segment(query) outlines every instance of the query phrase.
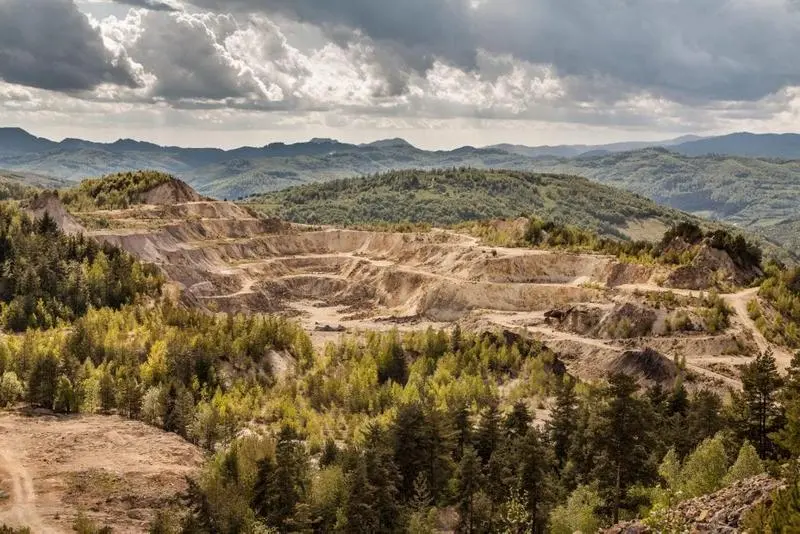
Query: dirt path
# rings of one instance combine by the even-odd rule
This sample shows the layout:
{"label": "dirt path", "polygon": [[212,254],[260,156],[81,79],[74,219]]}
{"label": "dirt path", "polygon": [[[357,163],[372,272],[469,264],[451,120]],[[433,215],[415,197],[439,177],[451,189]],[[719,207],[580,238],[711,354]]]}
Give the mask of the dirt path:
{"label": "dirt path", "polygon": [[49,534],[59,532],[59,530],[46,526],[36,507],[36,495],[32,478],[29,472],[20,460],[12,454],[10,450],[0,450],[0,477],[10,479],[10,506],[0,506],[0,524],[20,525],[29,527],[32,532]]}

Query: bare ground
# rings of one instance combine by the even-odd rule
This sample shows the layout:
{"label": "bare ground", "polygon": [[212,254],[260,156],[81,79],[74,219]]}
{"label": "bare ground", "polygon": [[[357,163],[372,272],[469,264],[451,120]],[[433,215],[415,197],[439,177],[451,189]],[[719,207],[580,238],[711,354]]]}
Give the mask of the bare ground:
{"label": "bare ground", "polygon": [[25,415],[21,413],[0,412],[0,487],[10,496],[0,502],[0,524],[30,527],[36,534],[70,532],[72,523],[81,512],[100,525],[110,525],[115,532],[146,532],[148,524],[157,510],[170,504],[185,487],[185,476],[195,474],[203,459],[202,452],[176,435],[166,433],[142,423],[113,416],[58,417],[51,415]]}

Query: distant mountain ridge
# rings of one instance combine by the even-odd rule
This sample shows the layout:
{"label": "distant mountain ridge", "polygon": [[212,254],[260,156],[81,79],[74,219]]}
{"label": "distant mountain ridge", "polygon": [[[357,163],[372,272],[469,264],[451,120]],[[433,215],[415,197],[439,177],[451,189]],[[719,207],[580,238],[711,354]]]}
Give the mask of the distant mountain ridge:
{"label": "distant mountain ridge", "polygon": [[657,143],[626,143],[541,147],[498,145],[480,148],[466,146],[451,150],[429,151],[415,147],[402,138],[386,139],[364,144],[345,143],[333,139],[317,138],[298,143],[274,143],[230,149],[172,147],[124,138],[108,144],[70,138],[57,142],[33,135],[20,128],[0,128],[0,167],[24,176],[36,175],[71,181],[132,170],[145,169],[166,172],[181,178],[204,195],[222,199],[236,199],[310,183],[409,169],[425,170],[452,168],[498,169],[579,175],[642,195],[661,204],[753,230],[794,250],[800,250],[800,241],[796,231],[800,223],[800,135],[738,133],[716,137],[686,136]]}
{"label": "distant mountain ridge", "polygon": [[[421,149],[400,138],[378,140],[370,143],[358,144],[345,143],[334,139],[316,138],[306,142],[290,143],[275,142],[260,146],[245,146],[227,150],[216,148],[190,148],[162,145],[127,138],[108,143],[69,138],[58,142],[33,135],[21,128],[0,128],[0,167],[12,170],[34,172],[72,181],[95,175],[137,169],[149,162],[148,168],[178,174],[202,189],[206,186],[204,176],[211,170],[216,179],[230,180],[236,174],[217,174],[231,165],[235,171],[250,162],[249,169],[261,166],[250,161],[271,158],[324,157],[343,153],[352,154],[356,160],[363,156],[373,159],[377,151],[380,163],[373,166],[359,164],[334,166],[334,178],[395,169],[410,168],[410,163],[419,163],[425,167],[435,167],[447,164],[477,164],[484,167],[507,166],[511,168],[522,168],[528,159],[559,157],[570,158],[640,150],[651,147],[665,147],[674,152],[689,156],[714,154],[779,159],[800,159],[800,134],[762,134],[738,133],[715,137],[684,136],[657,142],[628,142],[594,145],[529,146],[520,144],[500,144],[479,148],[468,146],[447,150],[429,151]],[[279,181],[249,192],[272,190],[294,184]],[[243,192],[222,187],[219,192],[238,195]],[[467,158],[463,163],[453,160]],[[200,170],[205,166],[215,167]]]}

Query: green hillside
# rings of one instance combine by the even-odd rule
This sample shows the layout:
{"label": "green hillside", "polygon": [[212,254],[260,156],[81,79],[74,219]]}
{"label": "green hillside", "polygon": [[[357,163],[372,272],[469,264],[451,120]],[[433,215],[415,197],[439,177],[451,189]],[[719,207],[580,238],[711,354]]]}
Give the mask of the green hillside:
{"label": "green hillside", "polygon": [[309,184],[252,198],[251,202],[263,212],[297,222],[341,225],[380,222],[418,222],[445,225],[474,220],[534,215],[548,220],[569,223],[607,235],[622,237],[645,237],[628,230],[634,222],[660,231],[677,220],[686,219],[685,215],[675,210],[662,207],[642,197],[591,182],[587,179],[571,176],[510,171],[492,171],[472,169],[452,169],[432,171],[397,171],[375,176],[339,180],[322,184]]}
{"label": "green hillside", "polygon": [[687,157],[662,149],[654,148],[638,151],[568,159],[539,159],[532,165],[537,171],[574,174],[640,194],[662,204],[703,217],[720,220],[763,235],[793,250],[800,250],[800,236],[792,230],[797,227],[797,214],[800,207],[800,161],[757,159],[727,156]]}

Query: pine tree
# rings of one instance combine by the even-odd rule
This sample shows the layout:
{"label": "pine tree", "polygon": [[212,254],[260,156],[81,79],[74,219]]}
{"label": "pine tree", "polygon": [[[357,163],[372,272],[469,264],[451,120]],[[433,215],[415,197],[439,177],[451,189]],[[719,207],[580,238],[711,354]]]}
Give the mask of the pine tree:
{"label": "pine tree", "polygon": [[716,437],[704,440],[685,460],[681,473],[681,483],[684,498],[697,497],[715,492],[722,487],[724,478],[727,472],[728,463],[721,435]]}
{"label": "pine tree", "polygon": [[787,372],[784,386],[780,393],[779,397],[785,411],[785,426],[770,436],[778,445],[790,453],[794,459],[800,457],[800,351],[793,356]]}
{"label": "pine tree", "polygon": [[107,367],[102,372],[100,379],[99,388],[100,406],[103,411],[108,412],[112,410],[116,407],[116,386],[113,378]]}
{"label": "pine tree", "polygon": [[381,529],[381,522],[380,513],[377,509],[373,495],[373,488],[370,484],[367,475],[367,467],[363,458],[359,456],[355,467],[348,477],[348,492],[346,504],[343,512],[344,520],[337,524],[337,532],[344,534],[371,534],[388,531]]}
{"label": "pine tree", "polygon": [[577,427],[577,401],[574,389],[574,382],[571,378],[557,382],[555,404],[551,414],[551,418],[547,426],[548,431],[555,455],[559,473],[562,471],[567,461]]}
{"label": "pine tree", "polygon": [[332,465],[336,463],[338,459],[339,455],[339,450],[334,439],[332,438],[328,438],[325,443],[319,462],[321,467],[327,467]]}
{"label": "pine tree", "polygon": [[308,487],[308,462],[304,446],[295,431],[289,427],[284,427],[278,437],[274,460],[270,458],[260,461],[254,489],[252,507],[258,516],[262,518],[266,524],[284,532],[294,515],[296,507],[305,497]]}
{"label": "pine tree", "polygon": [[746,417],[740,430],[742,437],[751,440],[762,458],[773,458],[776,454],[776,448],[769,438],[770,434],[782,427],[781,414],[777,402],[777,394],[782,382],[777,370],[776,362],[773,354],[769,351],[757,356],[755,360],[743,368],[741,375],[743,390],[741,399],[746,409]]}
{"label": "pine tree", "polygon": [[519,448],[518,465],[518,486],[525,498],[527,509],[534,526],[534,532],[543,532],[547,524],[547,518],[549,513],[548,506],[552,498],[552,492],[550,450],[538,429],[532,427],[521,439]]}
{"label": "pine tree", "polygon": [[649,483],[654,479],[655,469],[650,463],[651,437],[651,414],[648,414],[649,403],[635,397],[638,387],[633,378],[621,373],[610,375],[609,381],[607,405],[603,409],[593,431],[593,448],[598,454],[595,474],[602,494],[606,495],[606,503],[614,523],[619,522],[619,510],[636,504],[628,498],[628,489],[638,483]]}
{"label": "pine tree", "polygon": [[392,430],[394,454],[394,462],[401,476],[400,495],[408,497],[412,494],[414,481],[420,472],[430,476],[430,467],[429,456],[433,446],[431,434],[422,405],[418,403],[411,403],[400,406]]}
{"label": "pine tree", "polygon": [[368,427],[366,433],[363,454],[363,461],[366,470],[365,475],[370,490],[369,501],[377,516],[377,529],[373,532],[391,532],[395,530],[400,521],[399,490],[402,480],[400,473],[393,459],[393,451],[386,432],[374,424]]}
{"label": "pine tree", "polygon": [[532,421],[532,419],[525,403],[521,401],[517,401],[513,406],[511,411],[504,419],[503,424],[506,436],[509,438],[525,436]]}
{"label": "pine tree", "polygon": [[475,449],[484,464],[488,463],[495,450],[499,447],[501,438],[500,429],[500,418],[498,406],[496,401],[492,401],[482,415],[475,437]]}
{"label": "pine tree", "polygon": [[61,375],[59,378],[56,390],[53,408],[56,412],[69,414],[77,412],[78,408],[78,402],[71,382],[65,375]]}
{"label": "pine tree", "polygon": [[456,462],[460,461],[463,455],[465,448],[472,445],[473,430],[468,407],[466,403],[462,403],[455,409],[451,415],[452,422],[451,426],[453,430],[454,449],[453,456]]}
{"label": "pine tree", "polygon": [[412,498],[410,504],[411,509],[418,512],[422,511],[426,512],[432,505],[433,501],[425,473],[419,473],[414,482],[414,489]]}
{"label": "pine tree", "polygon": [[29,379],[28,388],[28,398],[30,403],[36,406],[52,409],[54,403],[58,381],[58,371],[59,363],[57,358],[51,353],[41,357],[35,362]]}
{"label": "pine tree", "polygon": [[719,396],[712,391],[703,389],[695,393],[690,402],[684,427],[680,429],[686,439],[680,441],[681,446],[677,452],[682,457],[686,455],[704,440],[717,434],[723,428],[722,402]]}
{"label": "pine tree", "polygon": [[481,486],[482,481],[480,459],[475,450],[471,447],[467,447],[459,465],[456,482],[456,491],[457,505],[460,517],[459,522],[459,531],[468,534],[475,532],[474,503],[475,496]]}

